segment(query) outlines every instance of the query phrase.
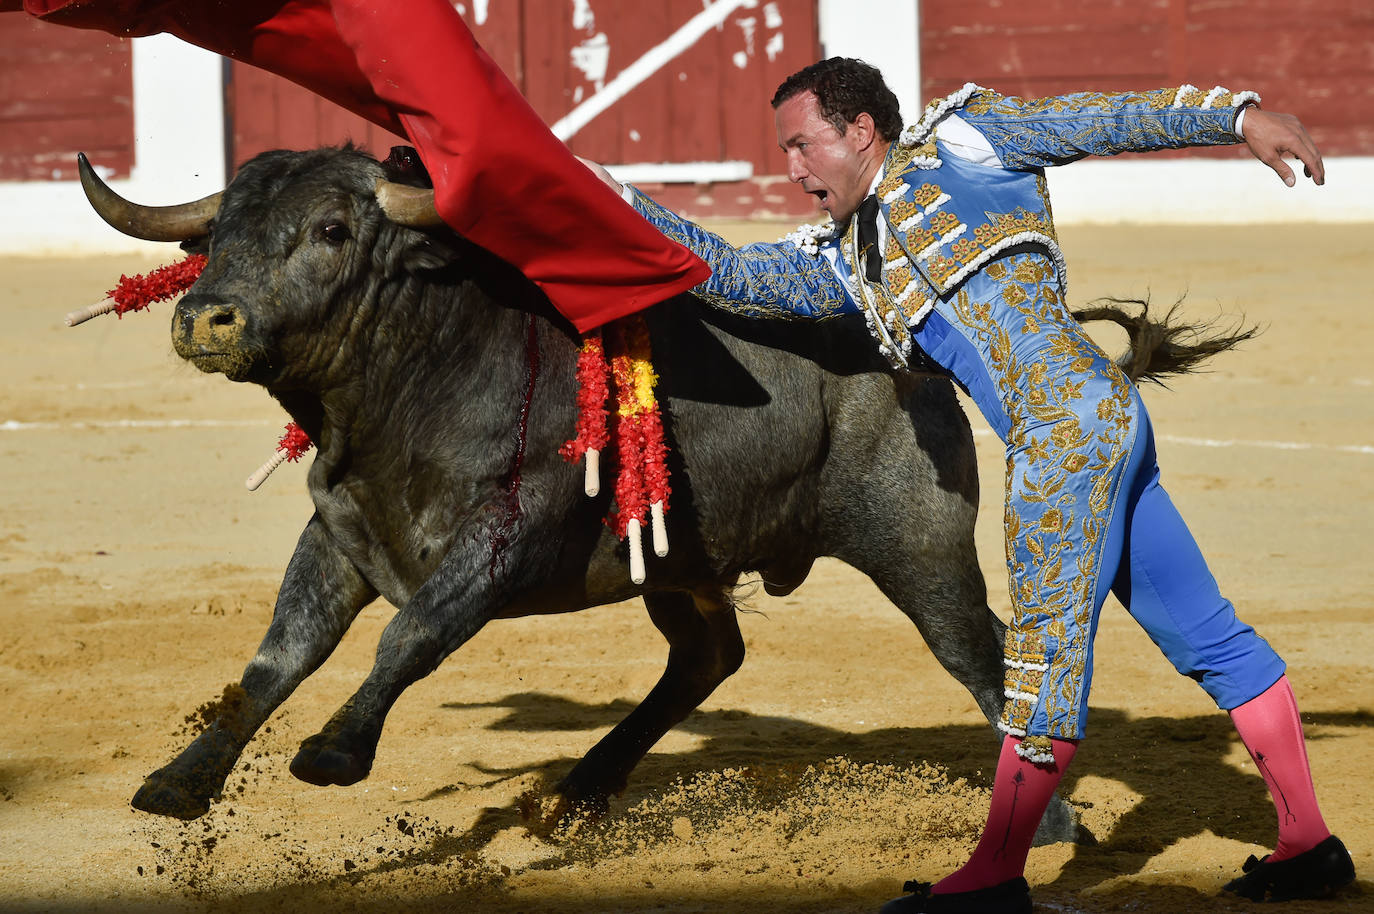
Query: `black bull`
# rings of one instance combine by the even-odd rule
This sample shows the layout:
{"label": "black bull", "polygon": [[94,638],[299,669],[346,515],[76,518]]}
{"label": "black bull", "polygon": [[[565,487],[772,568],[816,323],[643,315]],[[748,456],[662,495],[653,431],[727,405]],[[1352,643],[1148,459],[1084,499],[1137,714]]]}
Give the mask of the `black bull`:
{"label": "black bull", "polygon": [[[316,508],[287,567],[269,629],[233,695],[183,753],[149,776],[132,801],[139,810],[186,819],[205,813],[248,741],[279,705],[331,654],[357,613],[380,594],[396,607],[366,680],[317,735],[306,739],[289,768],[309,784],[350,786],[368,776],[388,710],[402,693],[493,619],[573,611],[639,596],[669,644],[667,669],[649,695],[558,783],[561,803],[602,807],[646,752],[740,666],[744,652],[731,593],[741,573],[758,571],[772,594],[796,588],[818,556],[835,556],[866,574],[912,620],[943,667],[967,688],[989,721],[1002,709],[1002,624],[989,609],[974,547],[977,482],[971,430],[948,379],[885,370],[861,319],[805,323],[735,320],[683,296],[646,313],[671,453],[670,555],[650,561],[646,585],[628,581],[626,546],[602,523],[611,495],[586,498],[579,470],[557,454],[574,429],[577,337],[524,278],[442,228],[421,230],[387,219],[378,203],[378,180],[398,176],[357,150],[260,155],[190,223],[139,229],[140,210],[95,190],[96,208],[127,232],[165,239],[181,237],[210,256],[206,270],[176,308],[171,330],[176,351],[201,369],[264,386],[319,446],[307,483]],[[1072,834],[1064,808],[1050,838]]]}

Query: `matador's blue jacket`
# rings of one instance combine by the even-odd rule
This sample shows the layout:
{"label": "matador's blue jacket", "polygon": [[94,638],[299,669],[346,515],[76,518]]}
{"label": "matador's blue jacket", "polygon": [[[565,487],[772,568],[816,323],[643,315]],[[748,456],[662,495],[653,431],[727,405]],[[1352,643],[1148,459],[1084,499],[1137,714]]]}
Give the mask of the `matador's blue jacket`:
{"label": "matador's blue jacket", "polygon": [[[779,242],[737,248],[634,191],[632,205],[667,235],[696,252],[713,267],[713,276],[692,291],[716,307],[749,314],[819,317],[862,310],[882,353],[897,367],[906,367],[912,344],[911,334],[936,303],[996,256],[1012,246],[1026,245],[1046,251],[1057,266],[1062,290],[1065,276],[1042,168],[1088,156],[1237,143],[1235,123],[1242,106],[1259,100],[1255,92],[1232,93],[1221,87],[1207,91],[1188,86],[1129,93],[1081,93],[1041,99],[1009,98],[970,83],[946,98],[932,102],[890,148],[876,190],[886,231],[882,283],[864,282],[852,219],[847,226],[806,226]],[[951,153],[937,130],[948,120],[959,120],[977,130],[994,151],[1001,167],[989,167]]]}

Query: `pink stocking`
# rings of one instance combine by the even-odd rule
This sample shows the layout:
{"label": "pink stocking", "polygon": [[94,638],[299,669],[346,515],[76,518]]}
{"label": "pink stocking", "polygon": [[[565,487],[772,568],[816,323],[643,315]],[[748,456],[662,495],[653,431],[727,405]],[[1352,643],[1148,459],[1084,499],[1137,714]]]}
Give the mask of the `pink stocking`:
{"label": "pink stocking", "polygon": [[1285,675],[1262,694],[1230,711],[1234,725],[1268,787],[1278,815],[1278,844],[1270,859],[1275,862],[1289,858],[1312,848],[1330,834],[1316,801],[1297,704]]}
{"label": "pink stocking", "polygon": [[1037,764],[1020,757],[1016,751],[1021,738],[1009,736],[1004,740],[997,768],[988,818],[983,834],[970,860],[960,869],[932,887],[933,893],[965,892],[992,886],[1023,875],[1025,863],[1036,829],[1049,802],[1078,746],[1076,741],[1053,740],[1054,764],[1047,766]]}

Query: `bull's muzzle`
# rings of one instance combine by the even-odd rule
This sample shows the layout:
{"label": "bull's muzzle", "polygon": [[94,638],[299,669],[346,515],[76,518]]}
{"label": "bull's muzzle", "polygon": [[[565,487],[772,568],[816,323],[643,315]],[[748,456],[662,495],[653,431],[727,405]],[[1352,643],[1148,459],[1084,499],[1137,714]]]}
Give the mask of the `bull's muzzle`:
{"label": "bull's muzzle", "polygon": [[247,318],[238,306],[212,296],[193,293],[184,297],[175,309],[172,330],[173,347],[179,356],[190,361],[204,372],[223,372],[232,376],[247,367],[248,358],[244,346],[244,338],[247,327]]}

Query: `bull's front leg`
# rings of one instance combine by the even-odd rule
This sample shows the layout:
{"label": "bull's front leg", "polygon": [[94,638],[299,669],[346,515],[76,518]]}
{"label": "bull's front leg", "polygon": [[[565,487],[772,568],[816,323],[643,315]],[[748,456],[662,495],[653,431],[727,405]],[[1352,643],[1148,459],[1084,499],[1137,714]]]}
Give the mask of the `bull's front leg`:
{"label": "bull's front leg", "polygon": [[222,788],[248,741],[279,705],[332,653],[358,612],[378,594],[363,579],[353,564],[337,550],[317,516],[305,527],[285,574],[270,626],[256,654],[244,670],[239,689],[229,689],[208,725],[184,751],[163,767],[149,775],[132,800],[133,807],[146,812],[188,820],[203,815]]}
{"label": "bull's front leg", "polygon": [[[370,772],[386,716],[405,688],[432,672],[446,656],[459,648],[481,629],[521,586],[529,586],[537,579],[540,549],[531,549],[528,534],[512,536],[496,555],[498,538],[490,530],[463,531],[440,565],[386,627],[379,642],[374,665],[365,681],[316,735],[304,741],[289,770],[298,778],[310,784],[347,786],[363,780]],[[539,525],[526,505],[525,530]]]}

